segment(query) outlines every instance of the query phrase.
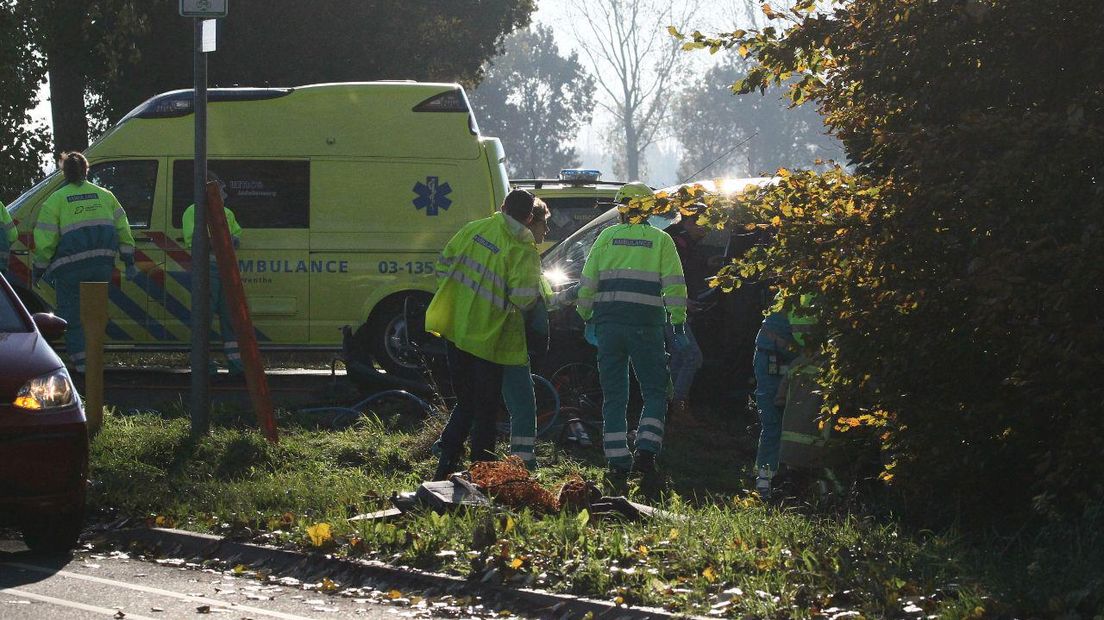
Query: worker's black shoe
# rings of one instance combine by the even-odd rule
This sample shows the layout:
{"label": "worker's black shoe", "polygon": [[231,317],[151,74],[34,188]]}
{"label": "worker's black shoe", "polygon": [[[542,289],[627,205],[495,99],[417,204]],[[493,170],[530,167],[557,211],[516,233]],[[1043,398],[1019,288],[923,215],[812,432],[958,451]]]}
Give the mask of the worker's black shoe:
{"label": "worker's black shoe", "polygon": [[620,467],[608,466],[605,473],[606,486],[610,489],[609,494],[614,495],[623,495],[628,492],[630,471]]}
{"label": "worker's black shoe", "polygon": [[450,459],[446,459],[442,457],[439,461],[438,465],[433,476],[432,481],[443,481],[448,479],[449,475],[459,470],[458,465]]}
{"label": "worker's black shoe", "polygon": [[656,472],[656,454],[646,450],[637,450],[634,456],[634,460],[632,468],[632,472],[646,474],[652,474]]}
{"label": "worker's black shoe", "polygon": [[766,501],[771,500],[772,490],[772,482],[770,478],[761,476],[756,479],[755,486],[755,492],[761,500]]}
{"label": "worker's black shoe", "polygon": [[611,477],[616,478],[624,478],[628,476],[630,470],[623,467],[612,465],[608,465],[606,469],[606,477],[609,478]]}

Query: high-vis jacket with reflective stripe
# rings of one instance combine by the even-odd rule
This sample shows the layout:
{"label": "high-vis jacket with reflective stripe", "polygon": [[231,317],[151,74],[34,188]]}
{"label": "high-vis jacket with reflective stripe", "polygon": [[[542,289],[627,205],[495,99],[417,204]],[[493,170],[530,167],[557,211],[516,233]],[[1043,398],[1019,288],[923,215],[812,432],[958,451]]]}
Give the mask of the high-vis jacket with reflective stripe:
{"label": "high-vis jacket with reflective stripe", "polygon": [[[191,250],[194,227],[194,204],[188,206],[182,215],[182,228],[185,249]],[[240,242],[242,230],[233,212],[228,208],[224,207],[224,211],[227,221],[232,242],[236,248]],[[210,257],[214,260],[213,252]]]}
{"label": "high-vis jacket with reflective stripe", "polygon": [[643,223],[614,225],[600,234],[587,259],[582,272],[576,309],[584,320],[599,323],[610,322],[625,325],[660,326],[665,323],[669,313],[672,324],[685,323],[687,311],[687,293],[682,265],[673,240],[666,232]]}
{"label": "high-vis jacket with reflective stripe", "polygon": [[0,201],[0,269],[7,269],[10,250],[12,246],[18,238],[18,233],[13,221],[4,204]]}
{"label": "high-vis jacket with reflective stripe", "polygon": [[114,264],[116,253],[128,265],[134,263],[134,241],[125,211],[112,192],[86,181],[79,184],[68,183],[57,190],[45,201],[36,221],[34,232],[34,266],[38,269],[45,269],[47,278],[52,271],[87,264]]}
{"label": "high-vis jacket with reflective stripe", "polygon": [[426,312],[426,329],[451,341],[460,349],[485,360],[504,365],[522,365],[528,362],[523,312],[534,306],[540,295],[540,262],[531,232],[523,225],[502,213],[467,224],[450,240],[439,257],[436,266],[437,290]]}

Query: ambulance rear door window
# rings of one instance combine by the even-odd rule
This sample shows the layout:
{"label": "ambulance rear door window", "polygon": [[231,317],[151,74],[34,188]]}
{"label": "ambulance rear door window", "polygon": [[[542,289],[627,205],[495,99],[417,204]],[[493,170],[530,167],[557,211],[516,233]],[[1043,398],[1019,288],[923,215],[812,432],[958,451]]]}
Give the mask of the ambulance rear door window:
{"label": "ambulance rear door window", "polygon": [[112,192],[126,213],[131,228],[140,229],[148,228],[153,207],[158,171],[158,160],[119,160],[99,163],[90,167],[88,180]]}
{"label": "ambulance rear door window", "polygon": [[[239,224],[246,229],[308,229],[310,220],[310,163],[305,160],[212,160],[208,162],[208,170],[224,183],[226,192],[225,205],[233,211]],[[193,160],[176,160],[173,165],[173,182],[172,223],[174,228],[181,229],[183,212],[193,203]]]}

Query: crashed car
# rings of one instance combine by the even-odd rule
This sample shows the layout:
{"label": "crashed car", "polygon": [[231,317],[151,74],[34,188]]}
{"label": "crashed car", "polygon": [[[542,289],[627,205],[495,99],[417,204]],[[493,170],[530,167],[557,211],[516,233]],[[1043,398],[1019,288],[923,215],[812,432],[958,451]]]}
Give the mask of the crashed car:
{"label": "crashed car", "polygon": [[[727,378],[724,384],[733,386],[733,397],[750,388],[753,378],[751,361],[754,350],[754,340],[769,300],[766,284],[757,284],[742,287],[729,293],[707,288],[694,302],[697,310],[691,314],[691,322],[704,357],[703,374],[714,372],[723,373]],[[610,208],[542,255],[542,267],[545,276],[556,290],[579,281],[584,263],[600,233],[620,221],[617,208]],[[562,366],[572,362],[594,363],[595,351],[583,338],[584,323],[572,307],[554,313],[550,316],[553,331],[548,365]],[[749,246],[767,241],[761,231],[740,232],[712,231],[697,245],[697,250],[711,267],[710,274],[734,257],[740,256]],[[707,191],[734,194],[751,185],[763,186],[773,181],[768,176],[701,183]],[[673,195],[681,186],[673,186],[661,190]],[[537,372],[555,372],[546,366]]]}

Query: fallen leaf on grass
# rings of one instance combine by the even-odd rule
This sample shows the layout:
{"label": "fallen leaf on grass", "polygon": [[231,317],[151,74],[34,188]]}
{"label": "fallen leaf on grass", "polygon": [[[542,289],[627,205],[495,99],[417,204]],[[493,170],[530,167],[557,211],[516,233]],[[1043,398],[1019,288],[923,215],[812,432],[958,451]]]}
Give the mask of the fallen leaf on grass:
{"label": "fallen leaf on grass", "polygon": [[332,540],[332,533],[330,524],[324,522],[322,523],[317,523],[307,528],[307,533],[314,547],[320,547],[324,544]]}
{"label": "fallen leaf on grass", "polygon": [[702,571],[702,575],[709,583],[713,583],[716,579],[716,574],[712,566],[708,566]]}

